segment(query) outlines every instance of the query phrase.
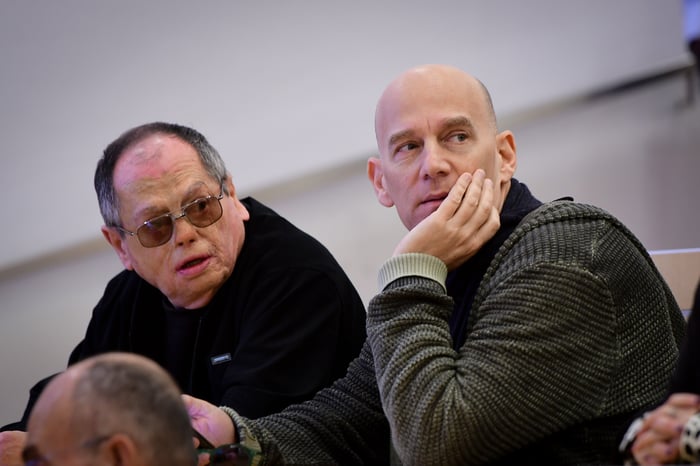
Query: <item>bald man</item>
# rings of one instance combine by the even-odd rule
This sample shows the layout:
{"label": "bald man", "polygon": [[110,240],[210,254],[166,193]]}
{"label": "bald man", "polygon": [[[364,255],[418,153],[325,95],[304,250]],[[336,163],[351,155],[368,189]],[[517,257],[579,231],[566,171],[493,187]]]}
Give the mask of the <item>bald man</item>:
{"label": "bald man", "polygon": [[197,464],[189,418],[182,401],[179,390],[169,375],[154,362],[134,354],[109,353],[87,359],[71,367],[52,380],[44,391],[34,407],[28,423],[27,442],[21,454],[26,465],[72,466],[93,465],[149,466],[154,465],[189,466]]}
{"label": "bald man", "polygon": [[514,133],[499,130],[488,91],[476,78],[451,66],[429,65],[408,70],[389,85],[378,102],[375,125],[379,156],[368,161],[368,175],[381,205],[394,208],[409,231],[379,272],[380,292],[368,305],[367,342],[345,376],[309,402],[254,421],[195,399],[186,399],[193,423],[218,442],[237,440],[261,452],[267,463],[386,464],[390,439],[395,463],[427,465],[518,464],[610,464],[620,436],[636,412],[659,401],[676,362],[685,323],[671,293],[639,241],[621,223],[602,209],[564,199],[543,204],[514,176],[517,163]]}

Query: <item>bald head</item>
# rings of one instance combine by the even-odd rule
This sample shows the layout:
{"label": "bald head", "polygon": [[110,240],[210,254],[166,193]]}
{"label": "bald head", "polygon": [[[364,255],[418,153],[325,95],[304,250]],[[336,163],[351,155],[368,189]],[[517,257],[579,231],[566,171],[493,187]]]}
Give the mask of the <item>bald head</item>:
{"label": "bald head", "polygon": [[459,94],[468,94],[477,96],[480,103],[479,113],[483,115],[485,121],[491,124],[493,131],[497,132],[497,120],[492,101],[489,91],[483,83],[471,74],[452,66],[439,64],[428,64],[409,69],[398,76],[386,87],[377,104],[375,114],[375,133],[378,139],[386,123],[387,115],[387,108],[394,106],[397,102],[410,101],[426,94],[439,94],[448,96]]}
{"label": "bald head", "polygon": [[32,412],[29,422],[29,431],[33,425],[37,425],[46,418],[56,415],[59,409],[64,407],[68,410],[65,421],[69,420],[73,422],[77,416],[85,411],[87,407],[85,403],[77,403],[81,396],[102,397],[106,395],[101,389],[109,389],[96,377],[105,373],[118,371],[152,379],[157,384],[171,393],[177,393],[177,388],[166,372],[159,366],[152,361],[144,357],[129,353],[108,353],[87,359],[72,366],[54,378],[43,391]]}
{"label": "bald head", "polygon": [[70,367],[51,381],[42,393],[31,414],[28,424],[27,443],[47,456],[53,451],[77,446],[89,444],[96,441],[112,443],[135,455],[129,464],[159,464],[192,465],[195,457],[189,418],[181,398],[179,389],[169,375],[153,361],[134,354],[120,353],[108,353],[87,359]]}
{"label": "bald head", "polygon": [[375,129],[379,156],[368,159],[368,175],[380,203],[387,207],[394,207],[405,226],[410,230],[432,213],[463,173],[473,174],[480,169],[492,180],[496,189],[494,200],[497,209],[501,209],[510,186],[510,182],[516,166],[515,143],[511,131],[498,131],[495,114],[489,93],[483,84],[473,76],[452,66],[442,65],[425,65],[407,70],[389,84],[378,101],[375,116]]}

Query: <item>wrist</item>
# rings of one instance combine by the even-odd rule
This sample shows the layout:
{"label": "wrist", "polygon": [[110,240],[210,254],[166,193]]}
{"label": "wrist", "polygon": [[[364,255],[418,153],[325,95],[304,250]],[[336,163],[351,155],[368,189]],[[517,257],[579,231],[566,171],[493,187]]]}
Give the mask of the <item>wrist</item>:
{"label": "wrist", "polygon": [[240,438],[236,424],[235,419],[238,415],[234,410],[226,406],[220,406],[219,408],[226,414],[228,419],[227,430],[230,428],[230,432],[225,435],[229,438],[228,443],[238,443]]}
{"label": "wrist", "polygon": [[444,290],[447,273],[447,267],[444,262],[434,256],[421,253],[405,253],[393,257],[386,261],[382,266],[379,272],[378,282],[380,291],[392,282],[399,278],[407,276],[418,276],[428,278],[441,284]]}
{"label": "wrist", "polygon": [[253,456],[251,466],[257,466],[262,460],[262,450],[259,442],[246,423],[246,419],[242,417],[234,410],[225,406],[221,406],[220,409],[227,414],[231,422],[232,430],[232,442],[242,445],[252,452]]}

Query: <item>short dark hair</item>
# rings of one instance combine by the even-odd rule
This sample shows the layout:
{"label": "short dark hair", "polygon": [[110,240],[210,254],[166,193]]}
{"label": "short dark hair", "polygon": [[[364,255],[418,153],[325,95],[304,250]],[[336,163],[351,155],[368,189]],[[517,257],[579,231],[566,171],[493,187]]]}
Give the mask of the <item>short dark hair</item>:
{"label": "short dark hair", "polygon": [[119,205],[113,182],[114,170],[118,161],[125,151],[135,144],[155,134],[171,135],[192,146],[198,154],[205,169],[223,188],[224,192],[228,195],[228,189],[224,182],[227,175],[227,170],[224,162],[217,150],[212,146],[202,134],[191,128],[176,124],[161,122],[152,122],[129,129],[108,145],[97,165],[94,178],[94,184],[102,217],[106,226],[121,226],[121,220],[119,216]]}
{"label": "short dark hair", "polygon": [[98,357],[96,361],[90,364],[76,382],[73,394],[75,425],[85,426],[83,434],[96,435],[109,435],[120,433],[130,436],[140,450],[149,460],[149,464],[164,464],[182,466],[194,466],[197,462],[190,420],[176,384],[165,371],[155,371],[147,365],[119,359]]}

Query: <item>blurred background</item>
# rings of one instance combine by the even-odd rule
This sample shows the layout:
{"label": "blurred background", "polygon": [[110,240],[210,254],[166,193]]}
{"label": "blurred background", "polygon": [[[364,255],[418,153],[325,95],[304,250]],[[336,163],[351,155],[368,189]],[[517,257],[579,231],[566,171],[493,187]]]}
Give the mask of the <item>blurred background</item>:
{"label": "blurred background", "polygon": [[376,289],[376,272],[405,231],[393,211],[379,206],[365,175],[365,160],[374,154],[373,114],[376,100],[386,84],[406,68],[425,63],[448,63],[472,72],[489,86],[502,128],[514,130],[520,162],[516,175],[543,201],[567,195],[608,209],[630,227],[650,250],[700,247],[697,203],[700,198],[700,111],[696,99],[698,84],[684,40],[682,2],[663,0],[514,1],[436,0],[432,2],[307,0],[303,2],[214,0],[194,3],[177,0],[98,2],[86,0],[0,0],[0,126],[1,146],[0,195],[3,200],[0,261],[0,425],[20,418],[30,386],[44,376],[62,370],[109,278],[122,267],[100,235],[101,220],[92,184],[95,164],[105,146],[127,128],[153,120],[177,122],[199,129],[224,156],[240,195],[256,196],[328,246],[368,302]]}

